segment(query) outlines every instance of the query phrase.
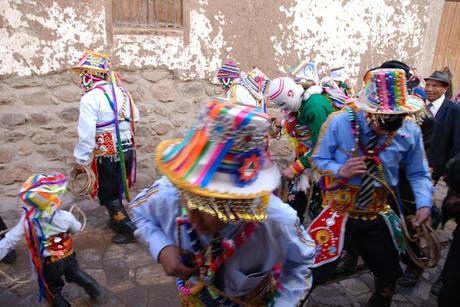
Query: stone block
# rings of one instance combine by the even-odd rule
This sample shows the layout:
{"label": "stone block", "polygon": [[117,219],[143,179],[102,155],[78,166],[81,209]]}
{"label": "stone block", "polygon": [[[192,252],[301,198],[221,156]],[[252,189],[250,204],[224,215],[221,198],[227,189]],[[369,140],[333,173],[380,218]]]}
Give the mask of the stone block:
{"label": "stone block", "polygon": [[178,103],[175,112],[176,112],[180,114],[184,114],[193,113],[192,111],[191,113],[191,107],[193,104],[192,102],[186,101],[182,101]]}
{"label": "stone block", "polygon": [[41,148],[37,149],[37,152],[44,156],[48,161],[52,161],[61,160],[62,158],[62,154],[58,147],[52,146],[41,146]]}
{"label": "stone block", "polygon": [[75,122],[78,120],[79,112],[79,108],[76,106],[72,107],[69,107],[65,108],[60,112],[58,113],[60,118],[65,122]]}
{"label": "stone block", "polygon": [[171,123],[172,123],[174,127],[182,127],[184,125],[185,121],[186,120],[176,118],[172,118],[174,119],[171,119]]}
{"label": "stone block", "polygon": [[138,124],[136,128],[136,136],[139,137],[151,137],[153,134],[153,132],[149,125],[145,124]]}
{"label": "stone block", "polygon": [[18,77],[13,77],[5,79],[4,82],[9,85],[15,89],[21,89],[25,88],[32,87],[40,86],[41,84],[39,77],[35,76],[31,77],[24,77],[16,76]]}
{"label": "stone block", "polygon": [[3,143],[16,142],[21,140],[25,138],[26,137],[26,133],[23,132],[18,130],[6,130],[1,134],[2,136],[0,140]]}
{"label": "stone block", "polygon": [[172,126],[171,125],[169,122],[163,122],[165,121],[157,123],[153,126],[153,130],[159,135],[163,135],[167,134],[170,130]]}
{"label": "stone block", "polygon": [[37,90],[29,91],[22,93],[18,96],[18,101],[22,102],[25,105],[32,105],[30,106],[39,105],[52,105],[53,103],[51,96],[49,91],[41,89],[42,90]]}
{"label": "stone block", "polygon": [[15,103],[16,101],[16,97],[10,92],[11,93],[6,93],[2,92],[1,94],[0,92],[0,105],[11,105]]}
{"label": "stone block", "polygon": [[64,73],[60,74],[50,75],[46,77],[45,83],[48,88],[53,89],[60,86],[67,85],[72,85],[78,89],[78,88],[72,81],[72,75],[68,73]]}
{"label": "stone block", "polygon": [[0,146],[0,164],[3,164],[8,163],[12,161],[15,155],[16,151],[13,149],[11,145],[4,145]]}
{"label": "stone block", "polygon": [[150,90],[152,95],[158,100],[163,103],[168,103],[176,100],[177,96],[177,94],[174,88],[174,86],[173,82],[163,82],[160,84],[155,84]]}
{"label": "stone block", "polygon": [[51,144],[55,144],[56,142],[55,136],[47,133],[46,131],[41,131],[32,135],[31,138],[32,143],[36,144],[37,145]]}
{"label": "stone block", "polygon": [[164,106],[160,105],[153,107],[153,112],[157,114],[162,116],[163,117],[167,117],[168,113],[172,110],[167,110],[169,109]]}
{"label": "stone block", "polygon": [[183,82],[178,86],[180,95],[187,98],[192,99],[200,99],[204,101],[207,96],[204,84],[203,84],[199,81],[186,81],[188,82]]}
{"label": "stone block", "polygon": [[132,84],[137,83],[139,79],[138,72],[123,72],[121,76],[122,82],[126,84]]}
{"label": "stone block", "polygon": [[71,84],[71,85],[59,87],[55,89],[54,89],[53,93],[58,102],[74,103],[78,103],[80,101],[82,90],[77,87]]}
{"label": "stone block", "polygon": [[51,116],[47,115],[48,114],[41,112],[43,113],[33,113],[29,115],[27,121],[34,125],[43,125],[48,123],[52,120]]}
{"label": "stone block", "polygon": [[156,82],[161,80],[169,76],[170,74],[170,72],[165,70],[161,70],[157,69],[159,70],[148,70],[141,73],[141,76],[148,81],[152,82]]}
{"label": "stone block", "polygon": [[109,287],[109,289],[113,292],[118,294],[119,293],[124,292],[135,287],[134,283],[133,283],[130,281],[126,280],[122,282]]}
{"label": "stone block", "polygon": [[0,119],[0,123],[4,126],[8,127],[12,127],[22,125],[26,123],[26,115],[23,113],[18,112],[16,113],[7,113],[2,115]]}
{"label": "stone block", "polygon": [[18,155],[22,157],[28,156],[34,152],[34,146],[27,142],[28,143],[21,144],[18,149],[17,152]]}
{"label": "stone block", "polygon": [[16,182],[22,182],[26,179],[33,173],[35,169],[30,163],[21,161],[23,162],[17,163],[13,163],[7,164],[5,168],[0,173],[0,184],[10,185]]}
{"label": "stone block", "polygon": [[129,89],[129,93],[130,93],[134,102],[134,103],[143,101],[146,97],[146,90],[144,87],[139,86]]}

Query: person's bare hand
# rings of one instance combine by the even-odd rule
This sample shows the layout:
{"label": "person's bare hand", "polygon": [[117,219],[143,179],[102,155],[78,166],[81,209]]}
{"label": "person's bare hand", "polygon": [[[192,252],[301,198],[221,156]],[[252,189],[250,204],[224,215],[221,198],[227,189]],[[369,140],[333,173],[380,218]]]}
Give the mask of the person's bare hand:
{"label": "person's bare hand", "polygon": [[76,173],[77,175],[85,172],[85,166],[77,163],[75,163],[73,169]]}
{"label": "person's bare hand", "polygon": [[292,179],[296,176],[295,174],[290,167],[287,167],[283,172],[283,176],[287,178]]}
{"label": "person's bare hand", "polygon": [[414,228],[417,228],[421,226],[419,225],[426,224],[431,225],[431,208],[429,207],[422,207],[416,211],[416,215],[414,219],[411,221]]}
{"label": "person's bare hand", "polygon": [[339,169],[339,176],[343,178],[347,178],[347,179],[360,175],[364,174],[367,170],[367,167],[364,161],[366,157],[353,157],[349,159],[348,159],[344,165]]}
{"label": "person's bare hand", "polygon": [[196,270],[196,268],[192,268],[187,266],[181,262],[181,254],[180,250],[177,246],[169,245],[162,249],[159,255],[159,261],[161,264],[166,275],[171,276],[178,277],[183,280],[187,280]]}

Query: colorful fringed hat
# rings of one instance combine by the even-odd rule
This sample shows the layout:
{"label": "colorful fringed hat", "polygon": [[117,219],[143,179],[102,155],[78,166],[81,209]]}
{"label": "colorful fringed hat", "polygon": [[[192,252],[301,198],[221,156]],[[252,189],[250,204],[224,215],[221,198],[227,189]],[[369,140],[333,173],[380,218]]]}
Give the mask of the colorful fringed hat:
{"label": "colorful fringed hat", "polygon": [[94,74],[92,75],[101,76],[107,74],[110,70],[110,66],[109,59],[108,55],[88,50],[85,50],[84,54],[79,61],[77,65],[70,67],[70,71],[80,74],[85,73]]}
{"label": "colorful fringed hat", "polygon": [[36,174],[29,177],[21,187],[19,195],[20,199],[27,205],[40,211],[44,211],[50,214],[61,205],[60,196],[66,191],[67,185],[67,181],[65,175],[61,173],[57,173],[55,174]]}
{"label": "colorful fringed hat", "polygon": [[217,75],[217,79],[221,80],[227,78],[232,79],[236,79],[240,77],[240,71],[235,62],[231,60],[228,60],[218,71]]}
{"label": "colorful fringed hat", "polygon": [[316,66],[314,62],[310,62],[305,60],[306,61],[302,61],[294,67],[289,71],[288,76],[292,78],[298,83],[300,84],[309,83],[319,84],[319,77],[318,72]]}
{"label": "colorful fringed hat", "polygon": [[188,209],[194,209],[214,215],[225,222],[238,220],[259,221],[265,219],[265,210],[272,191],[278,187],[280,180],[280,174],[278,168],[271,160],[267,152],[268,148],[269,118],[256,107],[233,103],[229,100],[218,98],[212,98],[204,107],[185,139],[167,140],[158,145],[156,159],[157,167],[181,192],[188,201]]}
{"label": "colorful fringed hat", "polygon": [[374,69],[376,70],[369,71],[365,77],[365,85],[363,93],[356,102],[356,106],[368,113],[381,114],[410,114],[418,112],[421,110],[424,104],[423,100],[418,97],[408,94],[406,82],[406,76],[404,70],[400,69]]}

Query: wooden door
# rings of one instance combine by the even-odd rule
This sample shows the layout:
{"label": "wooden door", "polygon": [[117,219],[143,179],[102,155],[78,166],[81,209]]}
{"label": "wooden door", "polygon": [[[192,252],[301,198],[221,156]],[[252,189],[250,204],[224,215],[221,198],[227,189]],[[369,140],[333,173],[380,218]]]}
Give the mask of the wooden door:
{"label": "wooden door", "polygon": [[440,70],[447,65],[453,73],[453,80],[454,96],[460,89],[460,10],[460,0],[447,0],[444,5],[443,13],[438,35],[432,69],[435,70]]}

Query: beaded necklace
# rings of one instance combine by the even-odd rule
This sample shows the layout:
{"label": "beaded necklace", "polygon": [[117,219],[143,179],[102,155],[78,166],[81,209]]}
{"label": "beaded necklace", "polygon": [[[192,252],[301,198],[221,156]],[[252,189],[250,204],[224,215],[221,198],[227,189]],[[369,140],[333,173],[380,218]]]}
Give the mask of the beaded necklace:
{"label": "beaded necklace", "polygon": [[[203,254],[201,245],[198,240],[198,236],[195,229],[191,225],[186,216],[184,208],[181,208],[182,216],[177,217],[176,219],[179,247],[182,251],[182,225],[187,233],[191,246],[195,262],[199,269],[199,278],[205,281],[208,285],[212,283],[218,270],[223,264],[227,260],[233,255],[238,248],[242,246],[245,242],[253,233],[258,223],[247,223],[243,231],[236,235],[234,239],[224,240],[221,241],[222,251],[215,259],[211,261],[212,257],[212,251],[207,252],[206,255]],[[179,292],[186,297],[192,296],[191,288],[187,286],[184,280],[177,278],[176,285]],[[218,299],[218,295],[209,289],[208,290],[209,293],[214,299]],[[182,262],[186,263],[188,260],[183,257]]]}
{"label": "beaded necklace", "polygon": [[[344,108],[347,112],[348,116],[351,126],[352,132],[356,146],[363,152],[363,155],[368,158],[374,160],[378,172],[378,176],[382,181],[386,182],[384,172],[383,165],[381,159],[377,156],[381,152],[391,144],[396,133],[397,132],[392,132],[388,134],[387,139],[380,145],[372,150],[368,150],[367,146],[363,145],[360,139],[360,130],[359,124],[356,117],[356,114],[352,107],[348,106]],[[350,179],[343,178],[338,181],[338,183],[332,186],[328,186],[325,181],[326,179],[323,175],[318,183],[320,189],[327,191],[333,191],[338,189],[345,185]]]}
{"label": "beaded necklace", "polygon": [[382,161],[378,156],[378,154],[388,147],[392,142],[396,133],[397,132],[392,132],[388,134],[387,139],[380,145],[371,150],[368,149],[367,146],[363,145],[360,138],[360,133],[359,124],[356,117],[356,113],[354,111],[352,107],[347,106],[346,109],[350,120],[352,131],[354,137],[355,143],[359,149],[360,149],[364,156],[368,158],[373,160],[375,164],[378,171],[378,175],[380,179],[384,182],[386,182],[385,177]]}

